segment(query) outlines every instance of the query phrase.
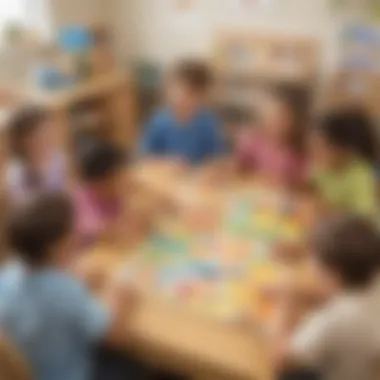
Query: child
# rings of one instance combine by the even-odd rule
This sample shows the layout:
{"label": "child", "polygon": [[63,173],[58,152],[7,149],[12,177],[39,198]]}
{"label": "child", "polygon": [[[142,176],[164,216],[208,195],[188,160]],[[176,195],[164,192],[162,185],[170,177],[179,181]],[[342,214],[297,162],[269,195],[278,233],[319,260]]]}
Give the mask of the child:
{"label": "child", "polygon": [[374,169],[377,158],[377,138],[373,131],[370,119],[365,113],[360,110],[353,109],[332,112],[323,118],[319,125],[313,132],[311,136],[311,153],[313,166],[311,175],[314,183],[322,199],[334,210],[343,210],[362,213],[371,216],[376,210],[376,181]]}
{"label": "child", "polygon": [[4,276],[0,296],[0,327],[13,341],[28,361],[37,380],[53,380],[68,379],[83,380],[90,379],[93,365],[91,353],[96,343],[104,341],[114,346],[123,342],[128,328],[128,316],[132,310],[131,293],[120,287],[113,289],[109,296],[109,308],[101,306],[87,291],[84,287],[67,273],[71,249],[75,215],[71,202],[63,195],[50,193],[29,200],[15,211],[11,218],[8,229],[9,240],[11,247],[20,259],[21,270],[14,271]]}
{"label": "child", "polygon": [[13,259],[13,258],[10,254],[8,245],[6,240],[6,225],[8,217],[9,209],[5,195],[0,193],[0,248],[0,295],[4,287],[3,283],[10,274],[14,272],[19,270],[19,263]]}
{"label": "child", "polygon": [[41,190],[54,190],[63,189],[67,184],[67,170],[66,163],[63,156],[58,150],[55,137],[54,125],[50,115],[45,109],[34,106],[26,106],[17,110],[10,120],[7,130],[11,153],[11,159],[5,170],[5,181],[6,191],[11,201],[19,202],[24,200],[32,194]]}
{"label": "child", "polygon": [[306,92],[295,87],[285,86],[279,86],[271,91],[265,105],[259,114],[261,129],[246,131],[238,137],[236,152],[238,168],[247,171],[255,171],[276,182],[288,184],[298,183],[304,179],[304,171],[305,167],[303,158],[304,138],[304,132],[307,126],[308,105]]}
{"label": "child", "polygon": [[160,110],[149,122],[142,140],[142,153],[148,156],[173,158],[187,163],[196,165],[208,162],[219,156],[222,151],[221,127],[217,118],[208,108],[206,99],[212,83],[211,73],[204,64],[194,61],[183,61],[175,67],[168,80],[167,95],[168,104],[166,108]]}
{"label": "child", "polygon": [[293,307],[285,307],[282,329],[276,342],[277,362],[281,369],[304,368],[312,369],[323,375],[322,379],[340,380],[375,379],[380,357],[380,332],[378,328],[378,321],[380,317],[380,308],[378,304],[379,284],[377,278],[379,271],[380,238],[378,229],[367,220],[356,216],[338,216],[321,225],[312,240],[312,250],[315,255],[316,263],[321,282],[330,295],[330,300],[302,324],[290,339],[288,329],[294,320],[292,314]]}
{"label": "child", "polygon": [[124,234],[128,231],[121,232],[120,230],[126,226],[122,219],[126,216],[126,209],[125,205],[128,194],[127,173],[127,158],[123,151],[111,144],[99,142],[94,142],[83,149],[78,167],[82,183],[82,188],[78,190],[75,194],[77,218],[77,226],[81,241],[85,243],[94,241],[96,239],[116,237],[118,231]]}

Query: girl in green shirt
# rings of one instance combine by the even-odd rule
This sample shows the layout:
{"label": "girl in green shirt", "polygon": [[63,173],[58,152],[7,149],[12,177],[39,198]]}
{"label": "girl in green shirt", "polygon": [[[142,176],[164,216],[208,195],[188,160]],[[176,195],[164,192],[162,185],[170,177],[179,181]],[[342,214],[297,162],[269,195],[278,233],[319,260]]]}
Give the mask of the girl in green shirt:
{"label": "girl in green shirt", "polygon": [[377,137],[374,132],[371,119],[365,112],[357,109],[348,109],[329,113],[323,117],[317,128],[311,133],[310,150],[313,165],[312,166],[311,176],[319,194],[329,207],[335,210],[355,212],[367,215],[374,215],[377,207],[376,192],[376,181],[374,170],[377,159]]}

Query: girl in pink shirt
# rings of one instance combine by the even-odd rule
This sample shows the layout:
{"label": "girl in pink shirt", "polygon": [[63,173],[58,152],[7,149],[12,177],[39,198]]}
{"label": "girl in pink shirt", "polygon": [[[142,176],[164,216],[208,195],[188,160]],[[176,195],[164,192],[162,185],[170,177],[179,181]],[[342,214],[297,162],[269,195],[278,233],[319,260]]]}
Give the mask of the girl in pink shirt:
{"label": "girl in pink shirt", "polygon": [[126,179],[127,175],[126,171],[127,167],[124,152],[110,144],[102,143],[94,143],[89,146],[82,152],[79,165],[79,169],[82,181],[81,186],[75,193],[77,221],[77,231],[81,242],[87,244],[102,238],[114,238],[119,230],[127,228],[124,222],[125,212],[124,201],[127,195]]}
{"label": "girl in pink shirt", "polygon": [[105,142],[95,142],[87,146],[80,154],[80,160],[78,167],[81,178],[81,186],[74,193],[76,205],[77,223],[77,234],[80,245],[87,245],[101,241],[109,243],[123,244],[138,241],[145,232],[150,228],[152,216],[155,211],[155,205],[143,207],[136,199],[137,193],[132,189],[127,154],[124,150],[113,144]]}
{"label": "girl in pink shirt", "polygon": [[299,183],[304,179],[305,167],[303,152],[305,125],[308,113],[307,94],[299,88],[284,86],[271,91],[259,115],[260,128],[244,130],[238,138],[236,153],[239,168],[248,171],[253,171],[278,183],[289,184]]}

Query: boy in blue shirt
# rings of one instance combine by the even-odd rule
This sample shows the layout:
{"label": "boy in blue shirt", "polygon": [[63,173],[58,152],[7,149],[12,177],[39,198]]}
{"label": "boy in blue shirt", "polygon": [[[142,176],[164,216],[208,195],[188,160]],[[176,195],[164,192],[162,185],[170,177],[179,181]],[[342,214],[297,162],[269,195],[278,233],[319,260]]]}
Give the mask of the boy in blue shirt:
{"label": "boy in blue shirt", "polygon": [[218,157],[222,152],[223,147],[221,126],[217,117],[206,105],[206,99],[212,83],[212,76],[207,67],[202,63],[194,61],[183,61],[176,66],[168,79],[167,91],[167,106],[156,113],[148,124],[142,140],[142,154],[150,156],[172,158],[195,165],[204,163]]}
{"label": "boy in blue shirt", "polygon": [[81,283],[77,281],[66,272],[70,259],[69,251],[72,241],[74,222],[74,210],[72,204],[63,194],[45,194],[29,201],[26,205],[21,206],[11,217],[8,230],[8,237],[11,248],[18,253],[19,263],[17,267],[10,265],[5,267],[1,276],[0,309],[0,328],[15,344],[30,364],[35,379],[42,380],[87,380],[92,377],[93,365],[92,351],[97,343],[106,342],[114,346],[124,341],[130,314],[132,310],[131,293],[124,288],[114,288],[109,295],[109,307],[104,307],[96,301]]}

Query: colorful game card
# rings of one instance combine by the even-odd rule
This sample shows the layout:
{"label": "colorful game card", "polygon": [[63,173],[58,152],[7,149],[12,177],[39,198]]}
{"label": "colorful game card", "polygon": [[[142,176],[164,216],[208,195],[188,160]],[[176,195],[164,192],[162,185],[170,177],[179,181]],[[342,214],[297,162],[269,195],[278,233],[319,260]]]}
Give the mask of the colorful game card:
{"label": "colorful game card", "polygon": [[197,313],[220,320],[233,320],[249,313],[256,313],[259,318],[270,316],[271,305],[260,297],[260,287],[276,281],[282,268],[271,259],[271,249],[282,239],[295,241],[301,237],[302,226],[294,214],[294,201],[290,204],[287,198],[261,188],[253,187],[233,196],[227,196],[220,206],[221,213],[214,228],[210,229],[206,226],[195,229],[184,219],[195,213],[185,213],[181,218],[164,221],[158,231],[140,247],[139,254],[145,263],[139,266],[145,277],[149,279],[151,288],[160,296],[170,299]]}

